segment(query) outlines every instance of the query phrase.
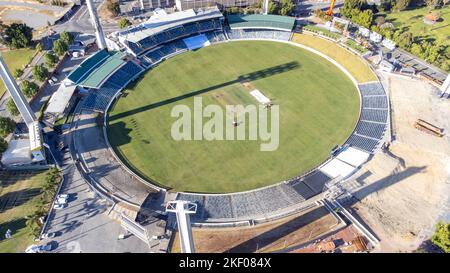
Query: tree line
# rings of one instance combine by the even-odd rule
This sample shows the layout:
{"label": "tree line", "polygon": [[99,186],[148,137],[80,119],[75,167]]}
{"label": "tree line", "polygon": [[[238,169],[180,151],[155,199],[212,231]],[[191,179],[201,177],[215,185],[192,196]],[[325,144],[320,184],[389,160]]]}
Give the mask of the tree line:
{"label": "tree line", "polygon": [[[356,24],[362,26],[380,34],[385,38],[392,40],[401,48],[423,59],[428,62],[437,66],[446,71],[450,71],[450,47],[444,41],[433,39],[423,39],[419,36],[416,36],[405,27],[395,28],[393,24],[385,19],[385,15],[376,15],[380,12],[386,13],[391,12],[402,11],[408,8],[426,6],[428,6],[430,11],[436,9],[442,8],[447,4],[449,0],[382,0],[379,5],[371,5],[367,4],[366,0],[345,0],[343,7],[340,10],[341,15]],[[331,20],[331,18],[322,18],[326,20]]]}

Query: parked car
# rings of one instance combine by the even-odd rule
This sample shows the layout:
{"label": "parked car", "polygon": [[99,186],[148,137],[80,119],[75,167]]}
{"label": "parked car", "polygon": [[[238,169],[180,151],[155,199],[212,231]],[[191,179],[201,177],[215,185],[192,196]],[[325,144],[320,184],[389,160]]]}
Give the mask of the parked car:
{"label": "parked car", "polygon": [[57,201],[56,202],[61,205],[63,205],[67,204],[67,199],[63,198],[57,198]]}
{"label": "parked car", "polygon": [[43,234],[43,238],[45,239],[52,238],[56,237],[56,233],[54,232],[51,232]]}
{"label": "parked car", "polygon": [[61,198],[68,199],[69,195],[70,194],[60,194],[59,193],[58,198]]}
{"label": "parked car", "polygon": [[27,247],[25,251],[25,253],[39,253],[40,249],[40,247],[36,245],[31,245]]}
{"label": "parked car", "polygon": [[55,203],[56,204],[52,207],[56,210],[60,210],[64,208],[65,206],[65,204]]}
{"label": "parked car", "polygon": [[48,244],[44,245],[39,247],[39,248],[41,252],[43,251],[47,251],[47,252],[52,250],[52,246],[51,244]]}

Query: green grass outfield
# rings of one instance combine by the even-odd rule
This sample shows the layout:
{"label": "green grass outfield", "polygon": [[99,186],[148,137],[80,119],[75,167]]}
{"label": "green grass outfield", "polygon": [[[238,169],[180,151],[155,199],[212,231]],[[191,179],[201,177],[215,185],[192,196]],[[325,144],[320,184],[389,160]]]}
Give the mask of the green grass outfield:
{"label": "green grass outfield", "polygon": [[[265,186],[288,179],[308,171],[325,160],[334,146],[343,143],[351,133],[358,119],[360,104],[357,90],[348,77],[336,67],[321,57],[295,46],[273,42],[247,41],[220,44],[181,54],[162,63],[145,75],[120,98],[109,114],[108,134],[110,142],[120,157],[137,173],[162,185],[180,191],[208,192],[217,193],[243,191]],[[171,136],[171,126],[177,120],[170,115],[173,106],[183,104],[193,108],[194,97],[184,97],[180,100],[164,104],[159,102],[197,91],[202,91],[203,105],[232,103],[257,104],[244,87],[236,80],[239,76],[265,69],[276,68],[289,63],[297,66],[282,72],[268,73],[250,82],[280,107],[280,141],[278,149],[272,152],[260,152],[260,141],[174,141]]]}
{"label": "green grass outfield", "polygon": [[[33,214],[39,203],[39,199],[41,195],[41,189],[45,183],[45,176],[46,172],[12,172],[0,171],[0,253],[13,253],[24,252],[27,246],[33,244],[33,237],[26,225],[26,216]],[[7,229],[12,229],[12,239],[5,239],[4,236]]]}
{"label": "green grass outfield", "polygon": [[[17,50],[12,50],[3,52],[1,53],[9,69],[12,74],[14,73],[15,69],[19,68],[23,68],[26,64],[28,64],[31,58],[35,53],[35,49],[15,49]],[[6,88],[2,80],[0,80],[0,96],[4,95],[3,94],[6,90]]]}
{"label": "green grass outfield", "polygon": [[344,67],[355,79],[358,83],[362,83],[372,81],[376,81],[377,77],[366,62],[359,56],[331,41],[318,37],[307,34],[302,34],[294,33],[292,41],[306,46],[316,50],[328,56],[333,59]]}
{"label": "green grass outfield", "polygon": [[[428,7],[419,8],[398,12],[394,12],[387,14],[386,19],[388,22],[392,22],[397,29],[405,28],[409,31],[413,33],[414,36],[418,36],[422,39],[435,39],[448,45],[450,45],[450,5],[446,5],[443,9],[432,10],[436,13],[440,11],[442,20],[433,25],[428,25],[423,22],[423,18],[429,11]],[[380,15],[384,15],[381,12]]]}

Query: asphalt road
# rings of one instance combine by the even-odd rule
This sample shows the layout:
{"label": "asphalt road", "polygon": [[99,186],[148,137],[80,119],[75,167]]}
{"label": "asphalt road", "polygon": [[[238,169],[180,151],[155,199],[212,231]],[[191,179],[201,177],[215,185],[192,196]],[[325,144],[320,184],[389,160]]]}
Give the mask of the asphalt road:
{"label": "asphalt road", "polygon": [[45,245],[49,243],[52,247],[51,252],[64,253],[73,253],[88,252],[101,253],[108,252],[112,253],[129,252],[149,252],[149,246],[132,235],[120,240],[118,238],[119,234],[124,234],[125,232],[120,223],[110,218],[107,214],[111,208],[109,204],[94,193],[89,187],[77,169],[69,154],[68,150],[62,154],[63,164],[62,170],[65,179],[60,192],[69,195],[67,207],[60,210],[52,209],[45,232],[53,232],[57,235],[53,238],[45,239],[39,244]]}

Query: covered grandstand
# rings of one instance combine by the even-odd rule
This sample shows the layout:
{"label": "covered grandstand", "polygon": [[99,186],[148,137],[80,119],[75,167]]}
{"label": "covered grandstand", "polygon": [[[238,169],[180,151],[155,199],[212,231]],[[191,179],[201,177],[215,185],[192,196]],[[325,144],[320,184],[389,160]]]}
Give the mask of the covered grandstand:
{"label": "covered grandstand", "polygon": [[135,56],[141,55],[145,52],[158,46],[181,38],[185,38],[207,32],[223,29],[223,23],[224,17],[217,7],[212,8],[194,10],[194,9],[168,14],[160,11],[145,22],[137,26],[128,29],[122,32],[118,33],[119,42],[124,46],[129,53]]}
{"label": "covered grandstand", "polygon": [[290,41],[291,33],[295,23],[295,18],[275,15],[260,15],[252,14],[250,15],[228,15],[227,20],[229,25],[229,29],[227,29],[227,34],[230,39],[268,39]]}
{"label": "covered grandstand", "polygon": [[121,67],[126,64],[126,53],[122,52],[115,51],[109,52],[105,50],[100,50],[80,64],[80,66],[71,73],[68,77],[69,80],[78,85],[88,88],[99,88],[104,81],[108,78],[108,75],[110,75]]}
{"label": "covered grandstand", "polygon": [[290,31],[293,29],[295,22],[295,18],[291,17],[274,15],[266,15],[250,14],[248,15],[228,15],[227,18],[228,23],[231,29],[273,29],[286,31]]}

